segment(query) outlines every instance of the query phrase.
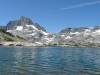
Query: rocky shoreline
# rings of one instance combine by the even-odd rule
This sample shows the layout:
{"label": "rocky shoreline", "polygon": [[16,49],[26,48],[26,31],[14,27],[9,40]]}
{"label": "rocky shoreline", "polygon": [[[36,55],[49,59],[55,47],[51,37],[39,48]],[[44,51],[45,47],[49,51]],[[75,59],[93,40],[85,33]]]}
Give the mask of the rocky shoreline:
{"label": "rocky shoreline", "polygon": [[35,43],[23,42],[0,42],[0,46],[14,46],[27,47],[41,47],[46,46],[41,44],[41,45]]}
{"label": "rocky shoreline", "polygon": [[81,46],[69,45],[46,45],[42,44],[40,45],[35,43],[23,42],[0,42],[0,46],[14,47],[60,47],[73,48],[77,48],[75,47],[80,48],[100,48],[100,46],[87,46],[79,45]]}

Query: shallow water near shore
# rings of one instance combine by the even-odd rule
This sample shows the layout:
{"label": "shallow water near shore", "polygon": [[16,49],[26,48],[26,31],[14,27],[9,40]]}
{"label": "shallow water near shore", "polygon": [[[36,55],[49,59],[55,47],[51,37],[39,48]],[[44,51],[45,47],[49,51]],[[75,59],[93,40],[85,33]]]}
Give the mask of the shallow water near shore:
{"label": "shallow water near shore", "polygon": [[0,75],[100,75],[100,48],[72,48],[58,47],[54,47],[38,48],[27,48],[21,47],[23,48],[17,47],[0,47]]}

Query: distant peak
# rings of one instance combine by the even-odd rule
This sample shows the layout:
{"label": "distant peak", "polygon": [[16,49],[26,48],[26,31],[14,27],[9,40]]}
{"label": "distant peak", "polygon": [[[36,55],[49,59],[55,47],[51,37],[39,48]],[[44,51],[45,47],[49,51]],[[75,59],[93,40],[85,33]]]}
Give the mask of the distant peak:
{"label": "distant peak", "polygon": [[28,24],[29,26],[29,24],[33,24],[32,20],[31,19],[24,16],[21,16],[19,20],[19,25],[24,25]]}
{"label": "distant peak", "polygon": [[25,20],[31,19],[25,16],[21,16],[20,19],[20,20],[24,20],[27,19]]}
{"label": "distant peak", "polygon": [[16,26],[21,26],[32,25],[39,29],[40,30],[45,31],[46,32],[45,28],[40,25],[37,23],[33,23],[31,19],[24,16],[22,16],[17,20],[9,21],[7,25],[7,29],[10,30],[12,30],[16,28]]}

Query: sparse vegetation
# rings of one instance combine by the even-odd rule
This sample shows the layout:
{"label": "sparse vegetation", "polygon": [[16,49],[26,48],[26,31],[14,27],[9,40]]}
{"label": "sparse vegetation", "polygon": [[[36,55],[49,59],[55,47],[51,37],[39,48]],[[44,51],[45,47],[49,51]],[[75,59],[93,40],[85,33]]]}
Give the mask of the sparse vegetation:
{"label": "sparse vegetation", "polygon": [[24,38],[17,35],[16,36],[17,38],[25,40],[24,39]]}
{"label": "sparse vegetation", "polygon": [[13,39],[7,36],[4,36],[4,40],[7,41],[15,41]]}
{"label": "sparse vegetation", "polygon": [[10,36],[14,37],[15,36],[10,33],[5,31],[7,30],[1,29],[0,29],[0,32],[4,33]]}

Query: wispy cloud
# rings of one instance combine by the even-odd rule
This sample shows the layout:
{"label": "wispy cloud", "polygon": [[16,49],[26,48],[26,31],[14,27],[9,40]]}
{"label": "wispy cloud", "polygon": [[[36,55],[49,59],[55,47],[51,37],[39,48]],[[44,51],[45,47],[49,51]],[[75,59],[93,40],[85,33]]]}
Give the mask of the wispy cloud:
{"label": "wispy cloud", "polygon": [[99,1],[91,2],[90,2],[79,4],[74,5],[63,8],[60,9],[62,10],[67,10],[77,8],[88,6],[95,5],[95,4],[99,4],[100,2],[100,0]]}

